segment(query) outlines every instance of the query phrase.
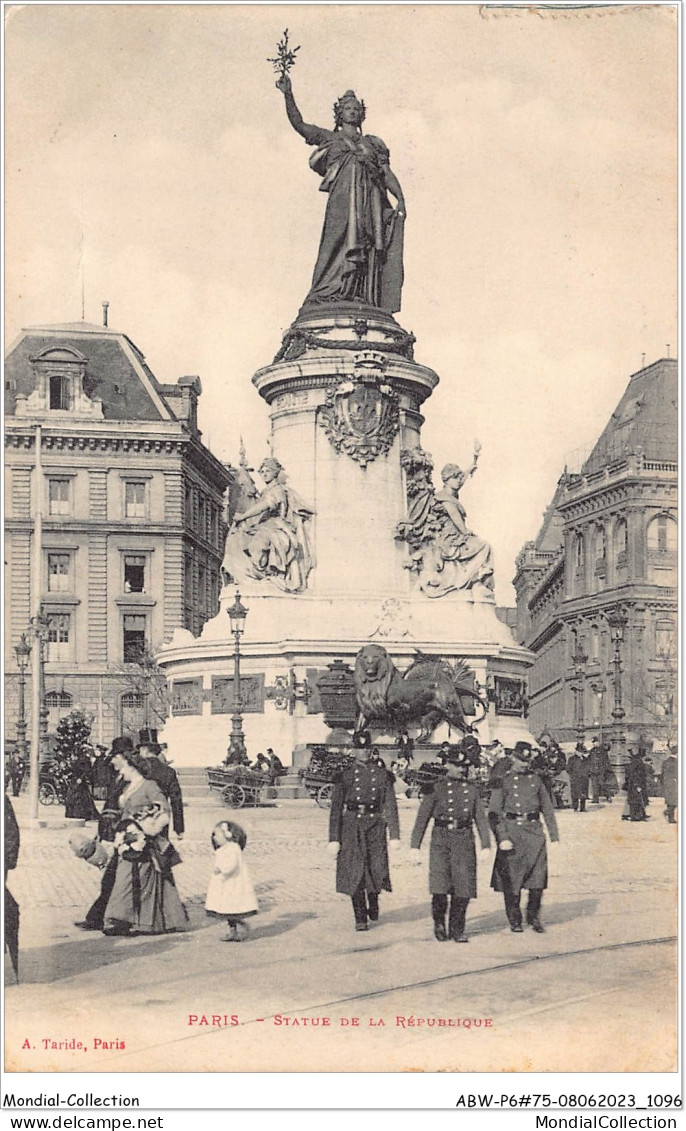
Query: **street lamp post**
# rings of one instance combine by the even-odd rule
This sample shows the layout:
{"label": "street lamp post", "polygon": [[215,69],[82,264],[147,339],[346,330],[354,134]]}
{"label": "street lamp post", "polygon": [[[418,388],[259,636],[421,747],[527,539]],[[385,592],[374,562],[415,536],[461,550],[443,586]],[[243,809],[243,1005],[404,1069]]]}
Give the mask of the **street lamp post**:
{"label": "street lamp post", "polygon": [[611,713],[613,721],[613,740],[615,765],[620,766],[624,761],[623,753],[624,739],[622,724],[625,717],[625,711],[622,704],[622,682],[621,678],[622,668],[621,650],[627,621],[627,616],[621,607],[617,606],[607,614],[607,620],[613,644],[613,708]]}
{"label": "street lamp post", "polygon": [[44,643],[47,638],[48,628],[48,620],[39,609],[38,614],[30,618],[31,631],[34,638],[33,654],[32,701],[31,726],[31,742],[29,776],[29,815],[33,820],[38,818],[38,802],[40,759],[47,722],[47,715],[44,688]]}
{"label": "street lamp post", "polygon": [[31,646],[28,641],[25,633],[22,633],[19,643],[14,647],[19,671],[19,686],[18,713],[16,729],[18,754],[26,765],[27,758],[28,744],[26,736],[27,728],[25,708],[25,698],[26,672],[31,651]]}
{"label": "street lamp post", "polygon": [[572,661],[574,665],[576,681],[574,687],[575,695],[577,740],[581,743],[584,738],[584,706],[583,699],[585,668],[588,658],[579,641],[572,657]]}
{"label": "street lamp post", "polygon": [[155,663],[154,659],[147,650],[143,654],[140,661],[143,687],[144,711],[144,727],[149,730],[151,726],[151,712],[150,707],[151,687]]}
{"label": "street lamp post", "polygon": [[596,682],[591,684],[592,689],[598,697],[599,703],[599,744],[602,748],[603,742],[603,731],[604,709],[604,699],[607,689],[605,683],[600,682]]}
{"label": "street lamp post", "polygon": [[237,590],[234,604],[227,609],[235,642],[234,655],[233,709],[231,729],[228,752],[229,757],[242,758],[246,756],[245,740],[242,725],[240,678],[240,639],[244,631],[248,610],[241,602],[239,593]]}

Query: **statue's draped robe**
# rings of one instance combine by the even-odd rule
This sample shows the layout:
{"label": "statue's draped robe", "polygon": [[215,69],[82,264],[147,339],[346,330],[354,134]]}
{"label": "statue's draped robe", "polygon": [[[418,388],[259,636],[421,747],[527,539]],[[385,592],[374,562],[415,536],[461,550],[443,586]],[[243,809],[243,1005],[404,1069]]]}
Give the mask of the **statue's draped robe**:
{"label": "statue's draped robe", "polygon": [[275,481],[258,496],[264,505],[262,513],[231,527],[226,540],[223,568],[235,581],[269,578],[281,589],[294,592],[302,591],[306,587],[308,575],[313,565],[313,558],[304,522],[313,513],[294,491]]}
{"label": "statue's draped robe", "polygon": [[331,131],[315,126],[304,126],[305,141],[318,147],[310,160],[311,166],[323,179],[319,190],[329,194],[317,261],[314,269],[312,287],[304,304],[315,304],[341,300],[365,302],[389,313],[399,311],[403,274],[403,223],[390,203],[385,186],[385,170],[389,164],[389,152],[382,140],[371,135],[348,136],[340,131]]}

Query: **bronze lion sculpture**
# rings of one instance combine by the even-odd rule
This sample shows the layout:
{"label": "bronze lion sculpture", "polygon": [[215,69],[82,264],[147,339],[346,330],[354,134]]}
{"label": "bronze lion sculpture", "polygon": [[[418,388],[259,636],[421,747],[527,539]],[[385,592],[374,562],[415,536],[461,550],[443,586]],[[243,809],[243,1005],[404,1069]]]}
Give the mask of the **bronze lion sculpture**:
{"label": "bronze lion sculpture", "polygon": [[[402,732],[412,723],[421,727],[418,741],[427,741],[438,725],[444,721],[465,733],[473,731],[475,725],[485,717],[488,707],[475,691],[473,685],[473,672],[460,660],[453,669],[444,659],[419,653],[410,668],[401,676],[385,648],[376,644],[363,646],[356,658],[354,680],[359,714],[356,727],[357,733],[373,722],[385,729],[397,729]],[[460,695],[471,696],[482,708],[483,714],[471,725],[467,722]]]}

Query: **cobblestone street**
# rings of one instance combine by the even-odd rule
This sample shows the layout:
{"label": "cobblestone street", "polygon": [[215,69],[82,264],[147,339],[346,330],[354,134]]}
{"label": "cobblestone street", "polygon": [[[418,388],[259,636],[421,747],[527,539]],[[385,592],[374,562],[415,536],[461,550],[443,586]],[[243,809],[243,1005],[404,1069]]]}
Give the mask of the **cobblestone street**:
{"label": "cobblestone street", "polygon": [[[410,864],[406,850],[418,802],[400,798],[402,849],[390,858],[394,891],[381,897],[381,922],[365,935],[354,933],[349,899],[334,893],[334,864],[326,852],[328,813],[305,799],[235,813],[248,832],[247,858],[261,904],[249,942],[239,947],[220,943],[223,925],[205,915],[202,903],[211,868],[210,829],[228,811],[222,806],[190,805],[176,880],[190,916],[189,932],[167,937],[110,939],[74,927],[98,891],[99,873],[71,855],[66,827],[26,828],[26,797],[15,805],[22,832],[20,860],[8,883],[21,907],[20,985],[6,975],[7,1068],[105,1071],[168,1070],[285,1069],[428,1070],[671,1071],[675,1062],[676,987],[676,828],[665,823],[660,799],[653,799],[649,823],[621,822],[622,802],[590,808],[586,814],[558,813],[562,842],[550,849],[550,886],[544,900],[545,935],[513,935],[507,926],[500,897],[489,889],[493,852],[479,854],[479,897],[468,909],[469,947],[439,946],[433,938],[427,889],[427,846],[419,869]],[[83,1049],[52,1047],[74,1038]],[[53,821],[60,811],[42,810]]]}

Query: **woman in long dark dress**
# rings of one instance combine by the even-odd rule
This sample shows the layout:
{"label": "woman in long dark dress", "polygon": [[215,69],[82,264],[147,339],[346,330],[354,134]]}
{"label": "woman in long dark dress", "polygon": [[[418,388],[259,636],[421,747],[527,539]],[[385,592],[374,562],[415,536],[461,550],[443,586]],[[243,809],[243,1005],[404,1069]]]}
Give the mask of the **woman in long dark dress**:
{"label": "woman in long dark dress", "polygon": [[625,788],[627,792],[627,801],[629,809],[628,819],[634,822],[647,820],[646,808],[648,803],[647,776],[645,763],[640,751],[630,751],[630,761],[626,767]]}
{"label": "woman in long dark dress", "polygon": [[91,791],[92,779],[92,770],[90,760],[86,754],[77,757],[72,766],[70,779],[65,798],[65,818],[79,818],[89,821],[93,820],[97,821],[100,815],[95,805]]}
{"label": "woman in long dark dress", "polygon": [[[317,147],[309,164],[322,178],[320,190],[329,195],[312,286],[304,304],[316,304],[337,301],[359,301],[391,313],[399,310],[403,276],[402,255],[403,223],[406,213],[403,193],[389,163],[389,152],[382,139],[362,133],[361,126],[365,116],[365,106],[350,89],[334,104],[335,130],[305,123],[294,100],[290,78],[285,74],[275,85],[285,96],[286,111],[290,124],[309,144]],[[387,195],[387,190],[396,198],[397,207],[393,207]]]}
{"label": "woman in long dark dress", "polygon": [[175,885],[172,868],[182,860],[169,839],[170,806],[157,783],[144,777],[145,761],[135,754],[126,752],[113,756],[113,766],[123,780],[123,788],[119,798],[120,818],[114,838],[114,847],[117,860],[113,886],[104,913],[105,935],[126,935],[133,931],[146,934],[159,934],[185,928],[187,916]]}

